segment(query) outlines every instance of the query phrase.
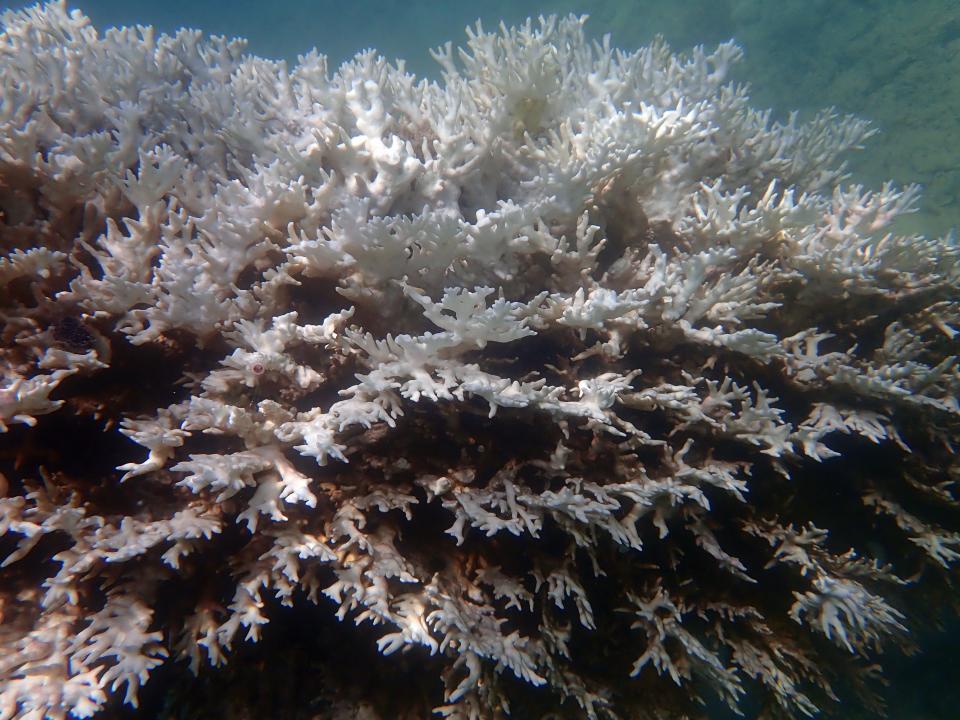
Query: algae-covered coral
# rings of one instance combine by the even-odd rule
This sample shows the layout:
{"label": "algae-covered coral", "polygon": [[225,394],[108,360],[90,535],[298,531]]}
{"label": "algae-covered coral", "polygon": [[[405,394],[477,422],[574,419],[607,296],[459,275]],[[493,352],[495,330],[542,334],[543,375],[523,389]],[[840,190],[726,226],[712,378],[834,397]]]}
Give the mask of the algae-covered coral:
{"label": "algae-covered coral", "polygon": [[[890,224],[916,200],[916,187],[868,190],[846,182],[840,157],[871,134],[865,123],[825,112],[806,124],[774,122],[727,79],[736,45],[676,56],[661,42],[631,53],[585,40],[580,18],[550,18],[494,33],[471,29],[465,49],[440,48],[441,83],[421,82],[369,51],[330,74],[322,55],[308,54],[294,67],[243,55],[243,44],[184,30],[170,38],[143,27],[97,33],[83,16],[55,3],[4,15],[0,47],[0,288],[3,454],[0,719],[87,717],[124,702],[135,706],[150,678],[181,665],[203,675],[236,657],[307,677],[312,700],[297,717],[694,717],[711,703],[757,708],[762,717],[800,717],[831,709],[847,691],[871,701],[882,651],[908,642],[924,602],[951,603],[957,557],[958,303],[960,251],[952,240],[895,235]],[[271,620],[292,614],[300,634],[330,638],[299,664],[270,642]],[[389,694],[383,668],[393,668],[417,692]]]}

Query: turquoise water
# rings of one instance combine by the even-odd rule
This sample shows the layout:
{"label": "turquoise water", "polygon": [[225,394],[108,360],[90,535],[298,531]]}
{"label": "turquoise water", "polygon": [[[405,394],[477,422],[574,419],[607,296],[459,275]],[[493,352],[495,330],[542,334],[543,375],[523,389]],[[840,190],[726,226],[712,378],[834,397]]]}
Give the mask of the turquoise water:
{"label": "turquoise water", "polygon": [[[631,49],[662,33],[678,50],[734,38],[747,50],[738,78],[751,83],[755,106],[770,106],[781,116],[794,109],[807,113],[827,105],[871,120],[880,132],[851,166],[856,180],[875,186],[888,177],[901,184],[918,182],[926,188],[920,212],[906,222],[910,229],[940,235],[960,225],[960,44],[960,3],[929,0],[848,0],[842,3],[819,0],[690,0],[684,3],[603,0],[594,2],[563,0],[537,2],[492,0],[482,3],[398,1],[340,3],[323,0],[267,3],[243,0],[227,3],[168,0],[162,3],[93,0],[76,4],[102,29],[111,25],[150,24],[167,33],[185,25],[216,34],[247,37],[251,53],[295,62],[297,55],[315,47],[329,57],[333,66],[372,46],[390,59],[403,58],[409,71],[432,77],[436,70],[427,50],[449,40],[461,42],[464,27],[479,18],[487,25],[517,22],[530,15],[574,12],[592,15],[588,28],[595,35],[611,32],[614,44]],[[890,661],[890,718],[928,719],[960,717],[960,707],[946,689],[960,686],[960,674],[953,659],[956,633],[952,637],[919,638],[923,651],[914,658]],[[851,708],[849,718],[867,718],[872,716]],[[20,7],[32,3],[0,3],[4,7]]]}
{"label": "turquoise water", "polygon": [[[408,69],[420,75],[433,75],[436,68],[427,50],[449,40],[461,42],[465,26],[480,19],[488,26],[548,13],[590,14],[589,31],[597,36],[610,32],[616,45],[633,49],[661,33],[677,50],[734,38],[747,50],[738,77],[751,83],[755,106],[773,107],[780,116],[794,109],[809,112],[827,106],[868,119],[880,130],[865,152],[851,159],[856,178],[874,186],[887,179],[924,185],[922,211],[906,223],[906,229],[939,236],[960,225],[960,81],[960,3],[950,0],[685,0],[681,3],[650,0],[487,0],[481,3],[384,0],[377,1],[285,0],[269,3],[247,0],[229,2],[89,0],[73,4],[91,17],[97,27],[142,23],[169,32],[185,25],[211,33],[248,38],[251,53],[295,62],[298,55],[316,46],[335,66],[362,49],[375,48],[390,59],[404,58]],[[31,2],[0,2],[0,6],[23,7]]]}

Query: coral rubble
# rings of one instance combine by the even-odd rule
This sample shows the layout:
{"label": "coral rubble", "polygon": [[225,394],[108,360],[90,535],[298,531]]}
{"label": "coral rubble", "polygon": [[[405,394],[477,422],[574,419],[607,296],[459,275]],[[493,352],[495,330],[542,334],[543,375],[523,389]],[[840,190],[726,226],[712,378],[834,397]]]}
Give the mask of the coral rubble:
{"label": "coral rubble", "polygon": [[[139,696],[171,665],[204,675],[247,650],[266,647],[272,620],[295,612],[299,633],[338,636],[299,665],[264,651],[259,660],[313,678],[310,717],[515,717],[687,718],[717,703],[770,718],[810,716],[852,693],[873,703],[878,660],[887,647],[906,647],[925,603],[951,604],[960,544],[958,501],[960,253],[954,240],[898,235],[892,222],[913,207],[918,189],[848,185],[840,157],[870,136],[866,123],[826,112],[804,123],[755,111],[727,73],[741,53],[733,43],[680,56],[660,42],[631,53],[585,39],[580,18],[546,19],[493,33],[473,28],[464,49],[439,48],[442,82],[420,81],[369,51],[331,73],[319,54],[306,54],[295,67],[243,55],[243,44],[184,30],[170,38],[141,26],[98,33],[81,14],[55,3],[3,14],[0,38],[0,496],[0,719],[90,717]],[[420,689],[403,702],[385,697],[369,663],[351,662],[376,646],[378,667],[394,667]]]}

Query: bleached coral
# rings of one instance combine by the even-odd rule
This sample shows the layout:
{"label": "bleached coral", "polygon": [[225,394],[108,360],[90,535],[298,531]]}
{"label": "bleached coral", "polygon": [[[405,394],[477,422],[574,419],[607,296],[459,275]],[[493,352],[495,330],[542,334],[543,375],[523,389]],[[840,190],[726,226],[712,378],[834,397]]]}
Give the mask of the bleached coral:
{"label": "bleached coral", "polygon": [[[960,548],[957,527],[960,251],[954,240],[898,235],[894,220],[915,206],[918,189],[847,185],[841,157],[872,134],[866,123],[825,112],[804,123],[756,111],[727,73],[741,52],[733,43],[675,56],[662,41],[632,53],[586,39],[580,18],[548,18],[492,33],[470,28],[466,48],[435,50],[443,81],[420,81],[368,51],[330,74],[323,56],[308,53],[295,67],[243,55],[243,44],[184,30],[169,38],[142,27],[97,32],[83,15],[55,3],[3,14],[0,41],[0,441],[14,450],[3,454],[0,720],[87,717],[122,699],[134,705],[158,665],[183,661],[203,677],[296,614],[319,644],[295,669],[324,677],[291,717],[323,698],[318,717],[547,717],[692,717],[715,698],[736,709],[745,696],[760,696],[770,716],[810,716],[869,679],[886,644],[905,644],[921,598],[949,598]],[[421,689],[399,706],[372,676],[383,662]],[[347,619],[349,651],[331,641]]]}

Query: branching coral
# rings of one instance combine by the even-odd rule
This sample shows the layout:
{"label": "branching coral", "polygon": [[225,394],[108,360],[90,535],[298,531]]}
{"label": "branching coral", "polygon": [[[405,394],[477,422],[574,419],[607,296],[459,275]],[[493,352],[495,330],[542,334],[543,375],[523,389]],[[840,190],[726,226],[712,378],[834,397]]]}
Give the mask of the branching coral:
{"label": "branching coral", "polygon": [[[869,682],[885,647],[907,644],[917,607],[933,598],[954,601],[957,525],[960,251],[953,240],[898,235],[893,221],[913,207],[918,190],[847,185],[840,158],[870,135],[866,123],[825,113],[807,122],[776,123],[727,78],[741,51],[732,44],[675,56],[661,41],[631,54],[585,39],[580,18],[550,18],[494,33],[471,29],[465,50],[437,49],[443,82],[419,81],[370,52],[329,73],[322,55],[307,54],[295,68],[243,55],[243,45],[185,30],[170,38],[141,27],[97,33],[83,16],[54,3],[2,16],[0,84],[0,427],[3,451],[0,719],[87,717],[122,699],[131,704],[163,663],[207,674],[271,632],[271,620],[294,611],[302,631],[333,636],[340,621],[354,623],[339,646],[322,645],[295,672],[317,678],[309,717],[497,717],[690,718],[717,701],[738,709],[747,697],[767,717],[808,717]],[[424,691],[400,704],[386,697],[357,653],[374,647]]]}

